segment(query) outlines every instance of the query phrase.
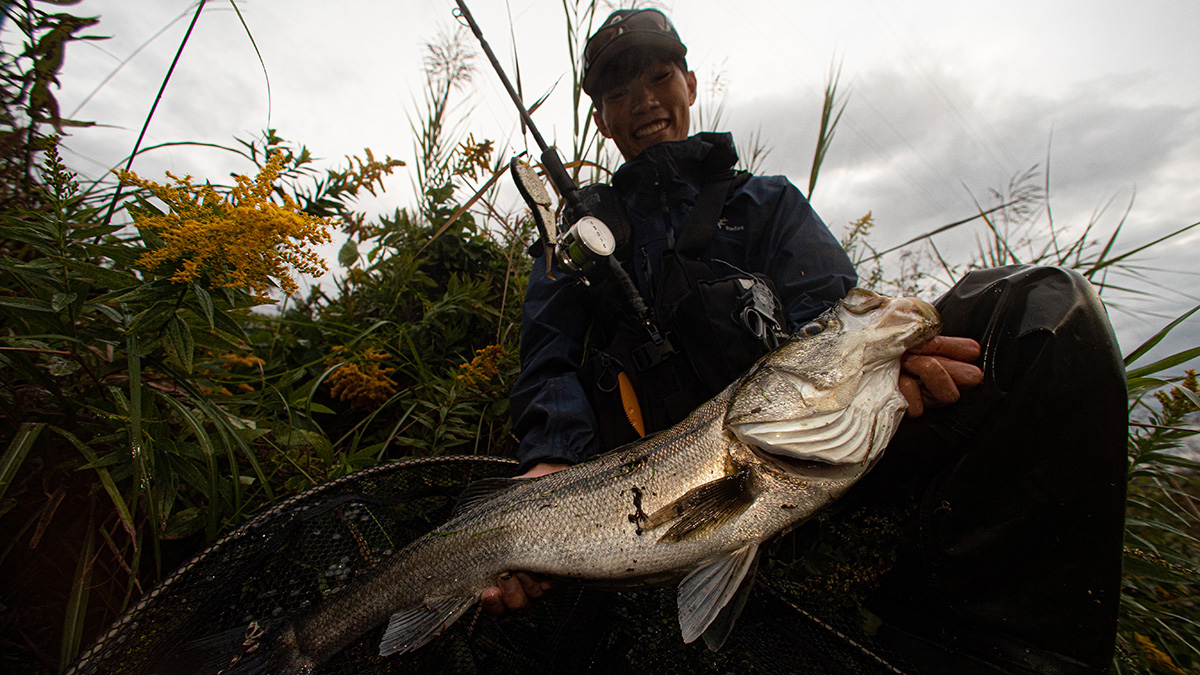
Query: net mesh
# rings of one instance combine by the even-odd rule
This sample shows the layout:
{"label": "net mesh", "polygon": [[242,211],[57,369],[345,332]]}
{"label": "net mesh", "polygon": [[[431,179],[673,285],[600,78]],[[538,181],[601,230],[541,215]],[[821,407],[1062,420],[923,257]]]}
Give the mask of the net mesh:
{"label": "net mesh", "polygon": [[[622,592],[601,591],[582,587],[556,588],[524,611],[493,617],[474,608],[432,643],[408,655],[378,657],[382,625],[320,667],[321,675],[404,673],[661,673],[666,674],[799,672],[834,675],[914,672],[871,637],[872,616],[858,604],[889,564],[887,542],[895,540],[899,515],[853,510],[829,514],[768,545],[751,597],[721,651],[711,652],[700,642],[684,644],[679,634],[674,587]],[[203,551],[169,577],[96,641],[67,673],[153,674],[178,647],[224,631],[243,631],[251,622],[274,623],[309,610],[322,599],[369,573],[385,557],[449,518],[459,493],[473,480],[514,474],[517,464],[509,459],[475,456],[416,459],[378,466],[317,487],[277,505]]]}

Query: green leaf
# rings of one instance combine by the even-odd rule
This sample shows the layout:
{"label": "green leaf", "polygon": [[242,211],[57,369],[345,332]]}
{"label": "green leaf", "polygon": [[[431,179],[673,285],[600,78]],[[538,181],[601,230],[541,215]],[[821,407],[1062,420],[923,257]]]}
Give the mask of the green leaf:
{"label": "green leaf", "polygon": [[95,536],[96,526],[93,515],[89,513],[84,546],[77,559],[77,564],[64,618],[62,639],[60,645],[60,663],[68,664],[74,661],[79,652],[81,646],[89,596],[92,585],[91,580],[95,547]]}
{"label": "green leaf", "polygon": [[132,273],[105,268],[88,262],[56,256],[56,260],[70,269],[78,273],[80,277],[89,281],[99,287],[116,290],[125,289],[138,283],[138,279]]}
{"label": "green leaf", "polygon": [[359,252],[357,244],[352,237],[348,237],[346,241],[339,251],[338,258],[339,264],[343,267],[348,268],[353,266],[357,261],[359,257]]}
{"label": "green leaf", "polygon": [[163,344],[170,356],[183,368],[186,373],[191,374],[193,369],[194,349],[194,341],[189,326],[176,314],[166,324],[166,337]]}
{"label": "green leaf", "polygon": [[77,471],[82,471],[92,469],[103,468],[120,463],[128,459],[117,452],[111,452],[101,457],[94,462],[89,462],[74,469]]}
{"label": "green leaf", "polygon": [[47,301],[34,298],[0,296],[0,306],[12,307],[17,309],[21,309],[52,313],[57,313],[57,310]]}
{"label": "green leaf", "polygon": [[192,334],[195,344],[211,350],[215,352],[238,352],[244,348],[238,343],[236,338],[220,330],[198,330]]}
{"label": "green leaf", "polygon": [[1129,370],[1126,374],[1127,378],[1138,378],[1162,371],[1187,362],[1200,356],[1200,347],[1195,347],[1175,354],[1148,365],[1133,370]]}
{"label": "green leaf", "polygon": [[128,333],[133,334],[147,332],[153,334],[159,332],[174,314],[174,304],[170,302],[160,301],[135,316],[129,326]]}
{"label": "green leaf", "polygon": [[0,498],[2,498],[40,433],[45,427],[46,423],[23,423],[0,459]]}
{"label": "green leaf", "polygon": [[1136,555],[1126,554],[1123,561],[1123,575],[1127,577],[1150,579],[1156,581],[1176,584],[1196,581],[1186,574],[1173,571],[1165,566],[1157,565]]}
{"label": "green leaf", "polygon": [[305,398],[301,398],[289,403],[293,408],[302,409],[307,407],[307,411],[324,414],[337,414],[337,412],[329,407],[319,403],[309,401]]}
{"label": "green leaf", "polygon": [[215,329],[214,316],[214,309],[211,296],[206,290],[197,284],[192,284],[192,290],[203,312],[204,317],[207,319],[210,328]]}
{"label": "green leaf", "polygon": [[[71,433],[56,426],[51,426],[50,429],[75,446],[97,473],[101,483],[117,511],[121,524],[131,538],[135,538],[137,533],[130,510],[128,506],[110,473],[103,466],[104,462],[98,457],[94,450]],[[109,455],[120,457],[116,452]]]}
{"label": "green leaf", "polygon": [[1127,387],[1130,397],[1133,398],[1147,391],[1169,385],[1170,381],[1158,378],[1142,377],[1129,377],[1127,373]]}
{"label": "green leaf", "polygon": [[1200,304],[1181,315],[1174,320],[1124,358],[1124,362],[1127,367],[1155,346],[1162,340],[1180,323],[1200,309]]}
{"label": "green leaf", "polygon": [[1179,467],[1191,471],[1200,471],[1200,462],[1195,461],[1182,456],[1159,451],[1153,451],[1144,454],[1142,458],[1144,462],[1162,465]]}
{"label": "green leaf", "polygon": [[60,312],[76,300],[77,296],[73,293],[55,293],[52,298],[50,303],[53,310],[57,312]]}
{"label": "green leaf", "polygon": [[332,446],[328,438],[323,434],[312,431],[300,429],[293,429],[284,437],[283,442],[286,447],[312,447],[323,454],[329,454],[332,450]]}
{"label": "green leaf", "polygon": [[94,309],[102,314],[113,323],[119,325],[124,323],[125,317],[119,309],[105,304],[88,301],[85,306]]}
{"label": "green leaf", "polygon": [[176,513],[168,519],[163,531],[161,538],[165,540],[183,539],[201,530],[205,525],[204,513],[197,507],[191,507]]}

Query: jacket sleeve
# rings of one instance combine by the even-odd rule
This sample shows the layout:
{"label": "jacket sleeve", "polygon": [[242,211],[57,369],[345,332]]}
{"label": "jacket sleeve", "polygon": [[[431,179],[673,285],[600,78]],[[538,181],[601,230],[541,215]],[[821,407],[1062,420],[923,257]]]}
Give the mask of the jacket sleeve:
{"label": "jacket sleeve", "polygon": [[798,189],[783,177],[772,177],[762,179],[779,197],[775,200],[764,200],[764,204],[775,204],[773,213],[762,220],[767,227],[757,239],[755,256],[759,258],[762,270],[772,279],[788,320],[788,333],[793,332],[845,296],[857,283],[858,277],[848,257],[840,244]]}
{"label": "jacket sleeve", "polygon": [[547,279],[545,256],[536,256],[523,307],[521,334],[521,372],[510,394],[514,432],[520,440],[518,455],[522,471],[540,462],[580,463],[599,449],[595,435],[596,419],[579,377],[579,369],[585,356],[583,342],[590,326],[592,305],[587,288],[569,274],[556,270],[556,279]]}

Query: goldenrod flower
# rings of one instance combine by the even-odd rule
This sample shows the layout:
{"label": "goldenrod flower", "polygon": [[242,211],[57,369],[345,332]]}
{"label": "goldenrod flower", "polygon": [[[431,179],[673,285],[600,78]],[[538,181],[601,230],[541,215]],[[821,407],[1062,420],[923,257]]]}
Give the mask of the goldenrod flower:
{"label": "goldenrod flower", "polygon": [[224,361],[222,367],[226,370],[231,370],[235,365],[239,365],[252,368],[260,368],[265,365],[265,360],[253,355],[243,356],[236,353],[228,353],[220,356]]}
{"label": "goldenrod flower", "polygon": [[137,265],[152,271],[172,263],[179,265],[170,279],[183,283],[206,277],[213,286],[247,289],[260,300],[266,300],[273,282],[289,294],[299,290],[289,270],[304,274],[320,274],[328,270],[325,261],[310,247],[331,241],[331,220],[314,217],[299,211],[297,204],[287,195],[278,195],[283,204],[271,200],[275,184],[285,160],[280,153],[271,157],[255,178],[235,175],[236,186],[226,195],[219,194],[210,184],[194,185],[190,176],[178,177],[168,172],[170,182],[165,185],[144,179],[131,172],[117,171],[122,181],[141,187],[166,204],[171,212],[159,215],[135,215],[135,222],[140,229],[152,232],[163,240],[163,245],[142,255]]}
{"label": "goldenrod flower", "polygon": [[1136,646],[1146,660],[1158,668],[1170,673],[1176,673],[1180,675],[1184,675],[1185,671],[1175,664],[1169,656],[1155,645],[1151,639],[1139,633],[1134,634]]}
{"label": "goldenrod flower", "polygon": [[[331,387],[331,394],[334,398],[351,403],[355,407],[366,409],[373,409],[383,404],[396,393],[398,384],[387,375],[395,370],[381,366],[380,362],[391,357],[386,353],[369,347],[354,360],[359,363],[343,360],[340,356],[333,361],[342,363],[329,376],[327,380]],[[343,349],[335,347],[334,351],[343,351]]]}
{"label": "goldenrod flower", "polygon": [[457,375],[458,380],[463,381],[472,386],[481,386],[491,380],[498,372],[501,359],[507,355],[506,349],[499,345],[491,345],[476,351],[476,356],[468,363],[460,364],[459,369],[464,371]]}
{"label": "goldenrod flower", "polygon": [[1197,372],[1193,369],[1185,370],[1185,376],[1179,385],[1172,388],[1169,392],[1159,391],[1154,394],[1162,406],[1164,417],[1181,417],[1196,410],[1195,406],[1192,401],[1181,389],[1186,389],[1194,393],[1200,392],[1197,380]]}

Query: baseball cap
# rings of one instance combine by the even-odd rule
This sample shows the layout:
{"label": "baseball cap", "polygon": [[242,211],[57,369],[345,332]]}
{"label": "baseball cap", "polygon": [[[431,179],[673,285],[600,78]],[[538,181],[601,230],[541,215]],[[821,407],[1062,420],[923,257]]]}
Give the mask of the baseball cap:
{"label": "baseball cap", "polygon": [[630,10],[615,10],[586,42],[583,58],[583,90],[594,98],[602,74],[609,63],[624,50],[637,46],[659,47],[669,58],[683,57],[687,51],[672,23],[662,12],[652,9]]}

